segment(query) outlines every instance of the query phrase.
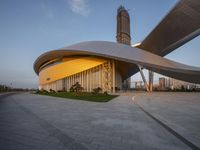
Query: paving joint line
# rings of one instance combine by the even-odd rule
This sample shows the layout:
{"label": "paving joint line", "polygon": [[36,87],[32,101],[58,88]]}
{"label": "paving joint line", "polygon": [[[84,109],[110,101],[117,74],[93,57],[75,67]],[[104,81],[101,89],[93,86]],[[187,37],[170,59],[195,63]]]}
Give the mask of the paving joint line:
{"label": "paving joint line", "polygon": [[182,142],[189,147],[194,150],[200,150],[200,148],[196,145],[190,141],[188,140],[180,134],[171,128],[166,124],[164,123],[160,120],[155,117],[149,112],[145,110],[142,106],[137,103],[135,99],[136,97],[137,96],[133,96],[132,99],[132,100],[144,113],[160,125],[164,128],[170,133],[173,135]]}
{"label": "paving joint line", "polygon": [[69,136],[65,133],[64,133],[59,129],[54,126],[47,121],[41,118],[31,111],[24,106],[20,104],[14,100],[13,100],[19,107],[21,110],[35,118],[39,123],[39,125],[49,133],[49,135],[57,139],[62,143],[65,148],[69,148],[71,150],[77,150],[75,149],[84,150],[88,150],[88,148],[87,148],[80,143],[76,142],[76,140]]}

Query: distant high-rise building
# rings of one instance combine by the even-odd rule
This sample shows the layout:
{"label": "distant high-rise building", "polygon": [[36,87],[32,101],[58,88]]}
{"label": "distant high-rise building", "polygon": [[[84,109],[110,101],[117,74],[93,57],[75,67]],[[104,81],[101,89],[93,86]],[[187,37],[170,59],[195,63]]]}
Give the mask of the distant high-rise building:
{"label": "distant high-rise building", "polygon": [[[131,45],[130,27],[130,18],[127,10],[122,6],[120,6],[117,11],[117,33],[116,37],[117,43],[121,43],[129,45]],[[131,78],[129,78],[124,81],[124,88],[129,89],[130,89],[131,85]]]}
{"label": "distant high-rise building", "polygon": [[117,11],[117,32],[116,39],[118,43],[122,43],[124,44],[131,45],[130,27],[130,18],[127,10],[122,6],[120,6]]}
{"label": "distant high-rise building", "polygon": [[175,79],[171,78],[172,82],[172,89],[182,89],[182,88],[187,89],[190,90],[188,89],[198,88],[199,85],[197,84],[187,82]]}
{"label": "distant high-rise building", "polygon": [[164,77],[160,77],[162,78],[159,78],[159,88],[161,89],[165,89],[166,87],[166,79]]}

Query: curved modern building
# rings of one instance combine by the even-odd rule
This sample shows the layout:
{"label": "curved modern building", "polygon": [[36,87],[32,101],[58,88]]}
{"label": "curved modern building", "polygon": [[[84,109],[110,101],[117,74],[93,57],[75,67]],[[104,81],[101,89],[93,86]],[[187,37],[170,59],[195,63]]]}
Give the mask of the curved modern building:
{"label": "curved modern building", "polygon": [[91,91],[95,88],[100,87],[105,91],[113,92],[117,89],[122,89],[122,81],[126,79],[137,72],[138,72],[138,66],[136,69],[136,64],[142,67],[167,76],[181,80],[188,81],[186,82],[200,83],[200,68],[193,67],[175,62],[170,60],[146,51],[126,45],[112,42],[98,41],[92,41],[90,42],[84,42],[76,44],[56,50],[51,51],[43,54],[35,61],[34,68],[35,72],[39,75],[39,84],[41,88],[48,90],[52,89],[55,90],[69,90],[71,86],[77,82],[81,84],[85,91]]}
{"label": "curved modern building", "polygon": [[[114,92],[118,89],[122,89],[122,82],[139,71],[142,73],[142,69],[145,68],[154,72],[184,81],[200,84],[200,68],[189,66],[162,57],[200,34],[200,21],[198,18],[200,15],[200,8],[195,6],[200,6],[198,0],[189,1],[187,0],[183,0],[179,2],[141,44],[136,47],[131,47],[128,42],[129,42],[130,38],[125,39],[125,44],[103,41],[92,41],[79,43],[55,50],[47,52],[37,58],[34,64],[34,69],[39,78],[39,87],[48,90],[52,89],[56,91],[61,90],[69,90],[71,86],[78,82],[79,82],[85,91],[91,91],[95,88],[100,87],[103,91]],[[183,19],[187,20],[187,25],[181,24],[177,20],[177,16],[180,16],[183,21]],[[175,32],[169,32],[170,30],[173,31],[177,27],[180,29]],[[122,7],[119,11],[124,13]],[[117,35],[118,40],[121,35]],[[168,22],[173,23],[169,26]],[[191,14],[184,15],[189,12]],[[168,29],[168,32],[163,31]],[[165,38],[169,37],[169,39]]]}

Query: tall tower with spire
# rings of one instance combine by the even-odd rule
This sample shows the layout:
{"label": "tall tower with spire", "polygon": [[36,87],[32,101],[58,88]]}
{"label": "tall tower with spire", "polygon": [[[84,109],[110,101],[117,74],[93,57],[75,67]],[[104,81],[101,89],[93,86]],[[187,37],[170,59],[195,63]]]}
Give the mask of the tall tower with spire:
{"label": "tall tower with spire", "polygon": [[[128,44],[126,45],[131,45],[131,41],[130,28],[130,17],[127,10],[122,6],[120,6],[117,11],[117,33],[116,37],[117,43]],[[129,78],[125,80],[124,81],[123,85],[125,89],[130,89],[131,85],[131,78]]]}
{"label": "tall tower with spire", "polygon": [[122,6],[120,6],[117,11],[117,33],[116,37],[117,43],[121,43],[129,45],[131,45],[130,27],[130,18],[127,10]]}

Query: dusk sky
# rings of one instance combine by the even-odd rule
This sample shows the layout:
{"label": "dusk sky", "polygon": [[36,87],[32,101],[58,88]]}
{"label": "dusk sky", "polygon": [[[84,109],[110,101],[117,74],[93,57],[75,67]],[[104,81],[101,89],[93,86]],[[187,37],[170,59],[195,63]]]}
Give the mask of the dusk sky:
{"label": "dusk sky", "polygon": [[[116,30],[116,18],[117,8],[122,5],[129,10],[131,21],[131,28],[132,44],[142,41],[153,29],[170,10],[176,4],[177,0],[94,0],[0,0],[0,71],[0,84],[12,85],[13,87],[32,88],[37,88],[38,82],[38,78],[33,69],[33,64],[38,56],[45,52],[83,41],[101,40],[106,41],[111,41],[115,42]],[[189,65],[200,67],[200,37],[197,37],[183,46],[177,49],[165,57],[172,60]],[[141,76],[137,75],[133,77],[133,81],[141,80]]]}

